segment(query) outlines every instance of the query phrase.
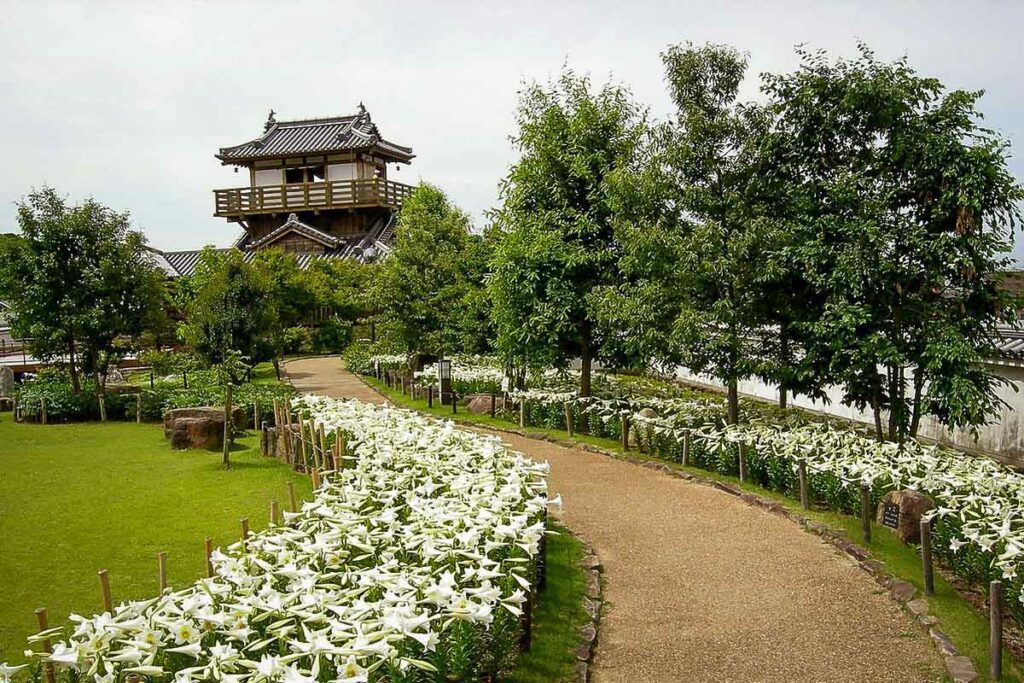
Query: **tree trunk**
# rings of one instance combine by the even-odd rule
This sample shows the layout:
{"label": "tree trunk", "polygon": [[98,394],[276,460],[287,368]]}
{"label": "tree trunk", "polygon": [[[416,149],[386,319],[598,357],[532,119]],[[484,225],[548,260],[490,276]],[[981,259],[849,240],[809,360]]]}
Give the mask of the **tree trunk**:
{"label": "tree trunk", "polygon": [[780,329],[780,359],[783,369],[780,373],[779,402],[779,406],[783,409],[787,408],[787,392],[786,383],[789,379],[788,374],[791,369],[792,365],[790,357],[789,340],[786,326],[782,325]]}
{"label": "tree trunk", "polygon": [[783,386],[779,386],[779,398],[778,402],[781,409],[786,409],[788,401],[787,398],[787,389]]}
{"label": "tree trunk", "polygon": [[910,428],[910,438],[916,438],[918,434],[922,412],[922,398],[924,378],[923,370],[919,367],[915,367],[913,380],[914,392],[912,414],[912,418]]}
{"label": "tree trunk", "polygon": [[871,402],[875,425],[876,439],[880,442],[884,441],[883,427],[882,423],[881,412],[882,397],[881,388],[881,382],[876,371],[874,374],[874,382],[872,398]]}
{"label": "tree trunk", "polygon": [[728,383],[727,398],[727,424],[737,424],[739,420],[738,387],[738,383],[736,378],[730,378]]}
{"label": "tree trunk", "polygon": [[592,358],[591,337],[591,330],[589,322],[584,322],[582,329],[581,356],[581,371],[579,395],[582,397],[591,397]]}
{"label": "tree trunk", "polygon": [[94,385],[94,392],[99,409],[101,422],[107,422],[107,417],[104,396],[104,384],[101,380],[101,373],[99,365],[98,352],[94,349],[89,349],[89,355],[92,365]]}
{"label": "tree trunk", "polygon": [[223,463],[225,467],[230,469],[230,462],[229,453],[233,434],[232,415],[232,384],[228,382],[225,389],[224,419],[223,456]]}
{"label": "tree trunk", "polygon": [[69,365],[69,370],[73,391],[77,394],[81,392],[81,383],[76,363],[75,354],[75,343],[73,338],[68,339]]}
{"label": "tree trunk", "polygon": [[273,365],[275,370],[276,378],[279,382],[281,380],[281,376],[280,363],[279,359],[276,356],[273,360]]}
{"label": "tree trunk", "polygon": [[889,401],[888,438],[891,441],[895,441],[897,436],[897,423],[899,418],[898,414],[900,409],[896,384],[896,370],[895,366],[887,366],[887,377]]}

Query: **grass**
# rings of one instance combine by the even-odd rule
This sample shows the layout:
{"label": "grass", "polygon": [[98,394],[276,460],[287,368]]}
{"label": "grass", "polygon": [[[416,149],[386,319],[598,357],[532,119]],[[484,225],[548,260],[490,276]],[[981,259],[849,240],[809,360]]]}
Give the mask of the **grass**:
{"label": "grass", "polygon": [[575,661],[575,651],[579,643],[578,629],[589,619],[582,607],[582,600],[586,591],[586,577],[579,565],[583,555],[582,543],[563,529],[556,528],[558,535],[549,537],[547,544],[547,582],[533,614],[533,635],[531,649],[519,657],[516,668],[509,677],[510,683],[549,683],[572,680]]}
{"label": "grass", "polygon": [[[753,493],[776,500],[790,509],[800,511],[807,517],[845,531],[850,539],[868,548],[874,558],[884,562],[890,573],[916,586],[919,596],[923,596],[923,582],[918,548],[904,544],[886,529],[876,524],[872,528],[872,542],[867,544],[862,543],[859,518],[824,510],[802,511],[798,502],[772,491],[753,485],[739,483],[738,478],[721,475],[698,468],[688,467],[646,456],[633,449],[629,456],[643,460],[654,460],[705,478],[734,483]],[[959,595],[952,586],[936,573],[935,580],[936,595],[928,598],[929,612],[940,620],[939,628],[949,635],[962,654],[972,659],[980,675],[979,681],[988,681],[988,616],[981,613]],[[427,408],[427,401],[406,396],[373,378],[363,377],[366,382],[388,396],[393,403],[464,423],[505,428],[517,425],[507,420],[462,411],[452,416],[450,406],[441,407],[436,400],[433,408]],[[622,453],[619,441],[577,434],[571,440],[564,431],[535,427],[527,427],[528,432],[549,435],[576,442],[599,446],[605,450]],[[1024,668],[1010,657],[1004,648],[1002,681],[1020,683],[1024,680]]]}
{"label": "grass", "polygon": [[36,631],[35,608],[45,605],[51,625],[62,624],[70,612],[93,613],[102,609],[96,570],[108,568],[114,602],[153,596],[158,590],[157,552],[167,551],[169,583],[179,587],[205,574],[204,537],[211,536],[215,545],[225,545],[239,538],[241,517],[248,517],[253,530],[268,525],[270,498],[277,498],[287,508],[286,481],[295,481],[297,496],[308,497],[311,491],[308,480],[275,460],[260,455],[255,434],[238,440],[232,453],[232,470],[222,468],[220,452],[170,450],[158,425],[118,422],[57,425],[15,424],[7,413],[0,415],[0,661],[22,662],[26,636]]}

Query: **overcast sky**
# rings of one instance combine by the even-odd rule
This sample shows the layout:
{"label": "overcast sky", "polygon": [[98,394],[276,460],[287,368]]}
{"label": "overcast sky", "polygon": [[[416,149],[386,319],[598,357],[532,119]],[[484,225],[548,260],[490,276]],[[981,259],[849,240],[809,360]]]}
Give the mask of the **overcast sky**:
{"label": "overcast sky", "polygon": [[[749,53],[751,65],[745,95],[755,98],[759,72],[789,70],[797,64],[792,47],[799,43],[851,56],[859,38],[887,60],[906,55],[919,72],[938,77],[951,87],[987,90],[981,104],[988,124],[1007,135],[1015,147],[1014,172],[1024,179],[1024,115],[1019,104],[1022,86],[1024,3],[944,1],[916,2],[625,1],[599,2],[407,2],[359,1],[187,4],[179,1],[68,3],[0,0],[0,113],[3,162],[0,166],[0,233],[15,230],[15,201],[33,187],[49,184],[79,200],[90,195],[116,209],[127,209],[155,247],[168,250],[230,245],[240,228],[212,216],[213,189],[245,185],[248,179],[213,158],[218,149],[257,137],[271,107],[282,120],[352,113],[362,100],[386,139],[413,147],[417,157],[395,179],[410,183],[423,179],[441,186],[482,225],[514,153],[507,138],[513,133],[516,94],[523,80],[547,80],[565,63],[597,79],[624,82],[655,117],[670,112],[658,55],[667,45],[687,41],[729,43]],[[1024,239],[1018,238],[1014,255],[1024,261]]]}

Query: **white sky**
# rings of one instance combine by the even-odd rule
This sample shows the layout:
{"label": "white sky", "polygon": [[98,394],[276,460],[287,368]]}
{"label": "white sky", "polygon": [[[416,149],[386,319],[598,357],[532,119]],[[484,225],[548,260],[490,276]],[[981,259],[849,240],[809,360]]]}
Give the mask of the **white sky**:
{"label": "white sky", "polygon": [[[229,245],[240,228],[212,216],[213,189],[245,185],[248,179],[213,158],[219,148],[257,137],[271,107],[281,120],[351,113],[362,100],[387,139],[412,146],[418,157],[395,178],[412,184],[422,178],[442,187],[482,225],[513,155],[507,136],[513,134],[516,94],[521,82],[556,76],[563,62],[601,82],[609,77],[626,84],[656,117],[669,112],[658,53],[672,42],[726,42],[750,53],[751,67],[745,94],[755,97],[759,72],[788,70],[797,63],[792,49],[797,42],[851,56],[859,38],[887,60],[906,54],[919,72],[939,77],[950,87],[987,90],[981,105],[989,123],[1020,146],[1024,120],[1019,108],[1024,3],[947,1],[827,2],[730,1],[478,2],[297,1],[191,4],[176,1],[68,3],[0,0],[0,150],[0,233],[16,230],[14,202],[34,187],[49,184],[79,200],[89,195],[114,208],[128,210],[156,248],[179,249]],[[1012,168],[1024,178],[1024,151]],[[1015,256],[1024,261],[1024,239],[1018,238]]]}

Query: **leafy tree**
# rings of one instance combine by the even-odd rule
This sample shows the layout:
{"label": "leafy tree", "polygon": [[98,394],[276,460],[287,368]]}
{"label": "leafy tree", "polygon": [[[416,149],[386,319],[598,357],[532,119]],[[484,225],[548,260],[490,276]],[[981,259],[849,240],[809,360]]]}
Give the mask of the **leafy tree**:
{"label": "leafy tree", "polygon": [[257,276],[266,286],[266,290],[262,344],[272,359],[277,377],[280,380],[280,359],[284,357],[289,339],[288,330],[302,323],[309,322],[317,304],[314,294],[311,290],[309,280],[301,268],[294,254],[278,249],[267,249],[256,252],[252,264]]}
{"label": "leafy tree", "polygon": [[626,89],[610,83],[595,91],[588,79],[566,69],[558,80],[546,85],[532,84],[521,92],[518,113],[519,133],[513,140],[521,155],[502,185],[502,206],[495,216],[500,234],[491,263],[490,291],[499,353],[512,365],[565,365],[574,358],[581,359],[580,395],[590,396],[592,360],[601,357],[604,342],[592,297],[601,287],[615,284],[620,277],[619,262],[623,249],[614,230],[615,217],[611,180],[617,170],[630,164],[645,129],[645,119]]}
{"label": "leafy tree", "polygon": [[272,327],[277,324],[277,314],[271,298],[271,286],[265,274],[245,262],[242,253],[236,250],[217,251],[208,246],[201,255],[194,274],[179,281],[178,297],[185,318],[179,326],[179,337],[211,365],[223,364],[232,350],[256,360],[267,355],[260,355]]}
{"label": "leafy tree", "polygon": [[155,268],[141,233],[130,229],[128,213],[118,213],[90,199],[79,205],[72,205],[51,188],[31,192],[17,207],[21,239],[0,241],[0,293],[13,309],[15,335],[28,338],[31,352],[46,361],[66,355],[74,391],[81,391],[80,365],[96,376],[95,386],[98,400],[104,392],[106,369],[111,359],[128,350],[127,340],[137,339],[145,330],[159,327],[164,316],[166,295],[163,275]]}
{"label": "leafy tree", "polygon": [[482,261],[476,246],[480,238],[471,234],[470,217],[451,203],[440,189],[423,183],[404,203],[398,218],[395,243],[388,258],[378,266],[373,291],[379,306],[377,318],[381,324],[383,335],[406,352],[422,352],[437,355],[463,350],[467,300],[473,300],[481,288]]}
{"label": "leafy tree", "polygon": [[[766,87],[777,122],[769,144],[775,178],[788,198],[788,216],[795,233],[784,256],[817,297],[816,311],[798,326],[806,352],[804,363],[822,368],[845,387],[845,402],[874,411],[877,436],[901,441],[917,434],[922,414],[932,413],[950,428],[980,426],[1001,406],[995,391],[1001,380],[985,371],[981,361],[993,352],[999,325],[1015,321],[1014,304],[998,285],[997,271],[1006,268],[1013,227],[1019,221],[1022,190],[1007,169],[1007,144],[999,135],[980,126],[979,92],[947,91],[937,79],[919,76],[904,60],[882,64],[864,46],[855,60],[830,60],[821,52],[801,52],[802,64],[795,73],[768,77]],[[882,426],[882,412],[888,411],[888,428]]]}

